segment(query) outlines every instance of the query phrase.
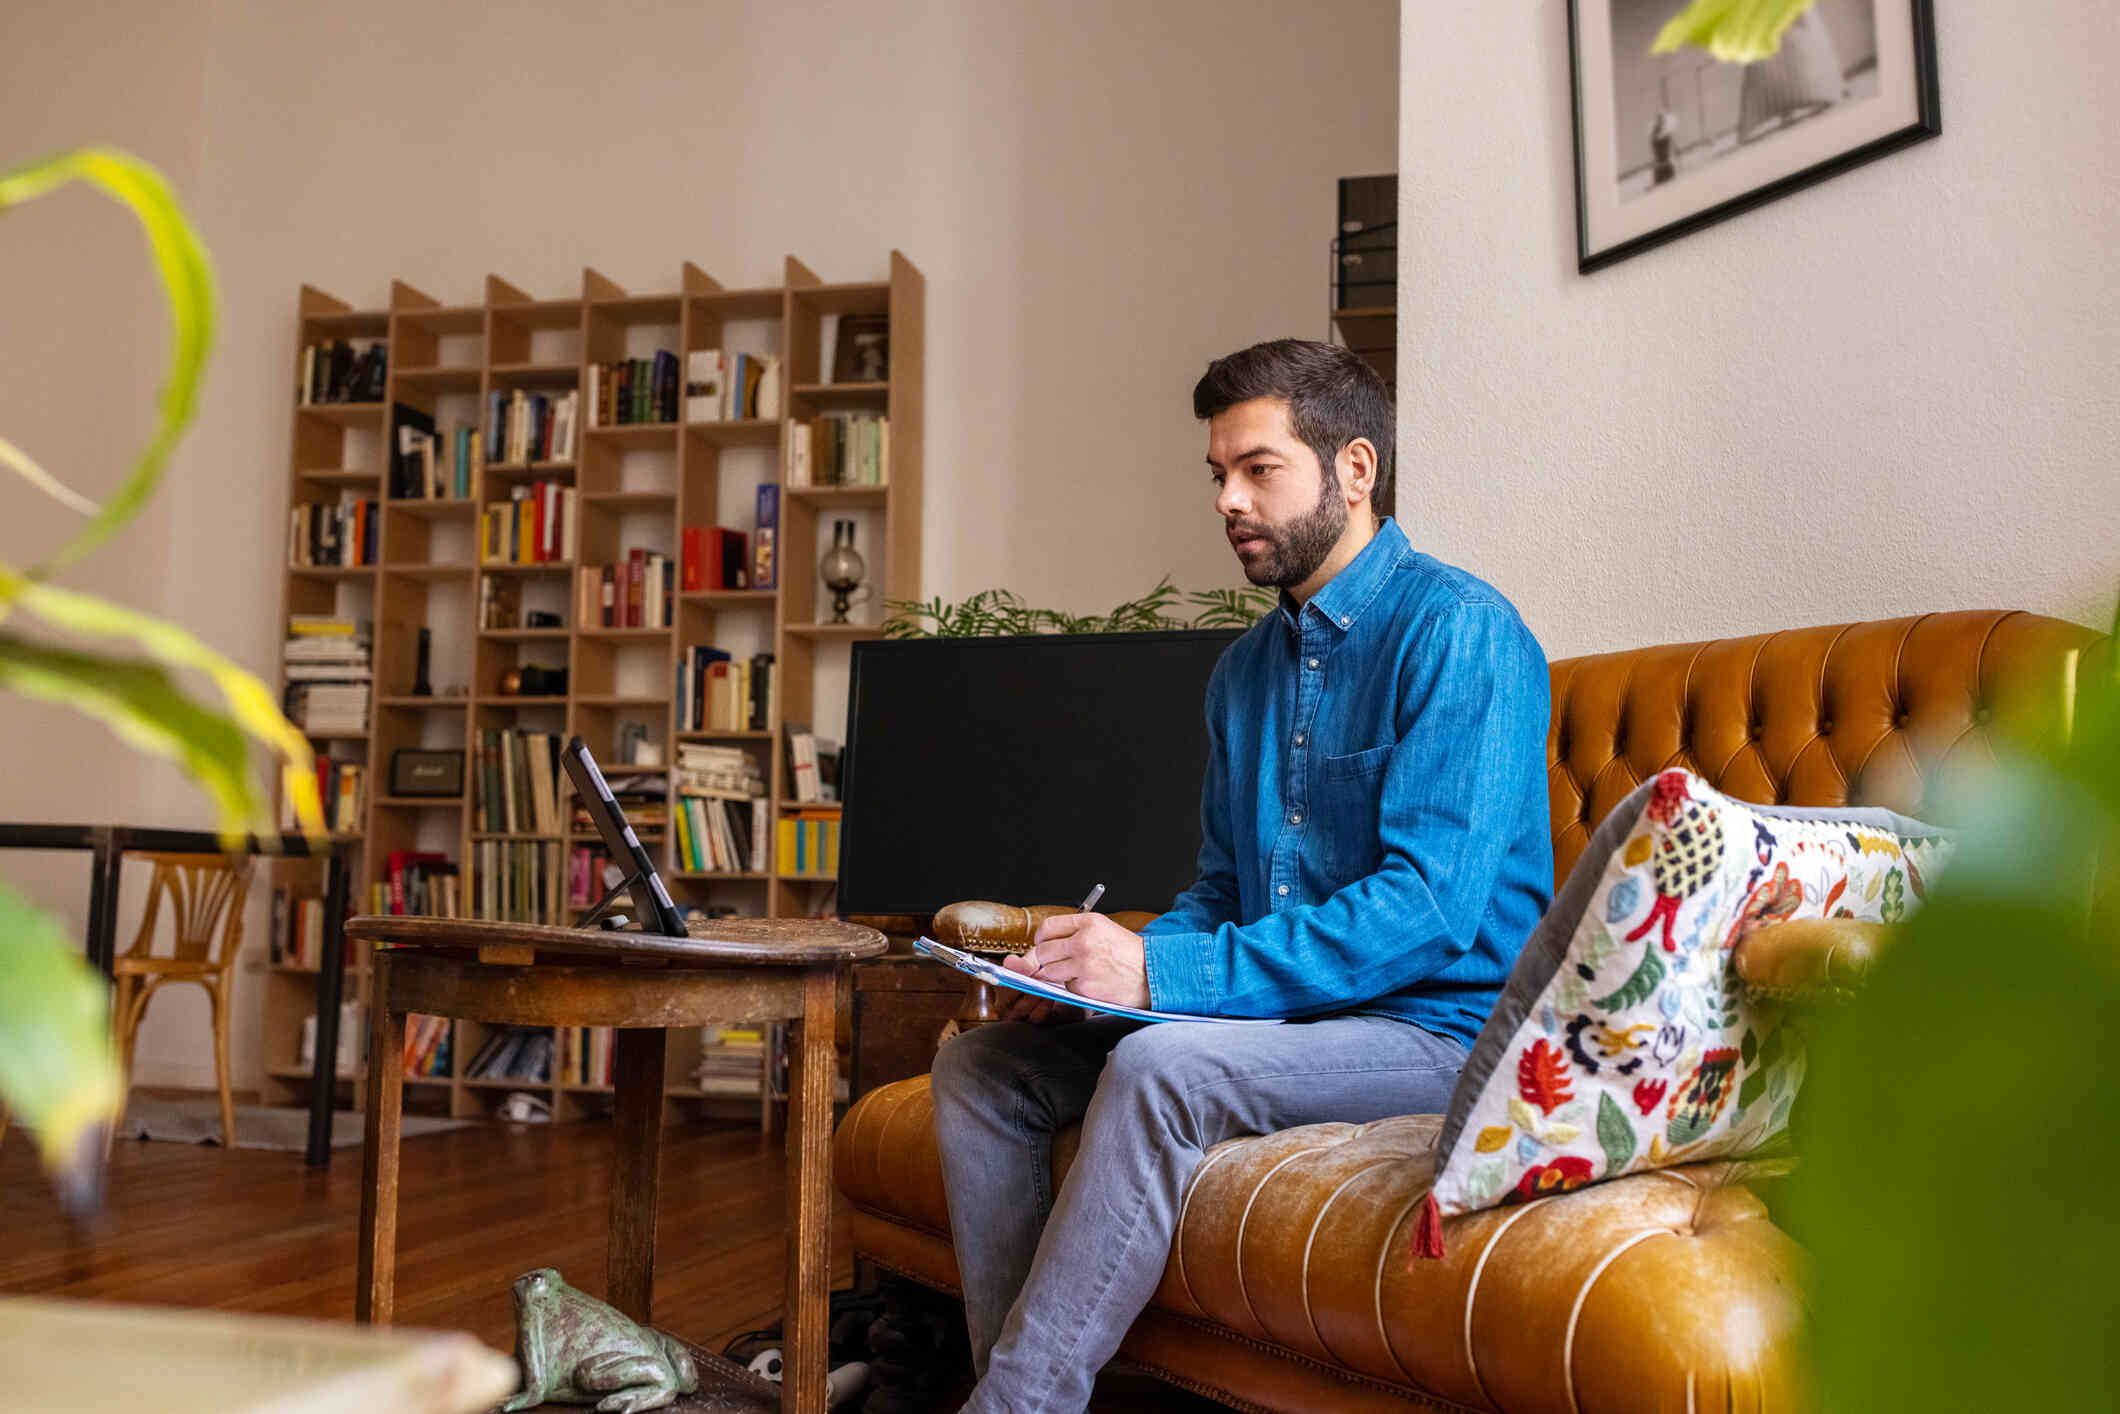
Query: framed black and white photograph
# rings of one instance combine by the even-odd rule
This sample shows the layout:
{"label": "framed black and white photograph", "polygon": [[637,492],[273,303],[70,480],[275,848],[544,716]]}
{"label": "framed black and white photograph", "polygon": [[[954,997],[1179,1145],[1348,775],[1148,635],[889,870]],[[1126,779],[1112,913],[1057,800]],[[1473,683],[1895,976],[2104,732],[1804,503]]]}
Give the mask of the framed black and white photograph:
{"label": "framed black and white photograph", "polygon": [[1570,0],[1579,270],[1584,274],[1737,214],[1941,132],[1932,0],[1813,0],[1784,32],[1774,53],[1749,63],[1725,62],[1693,44],[1656,54],[1657,39],[1689,0]]}

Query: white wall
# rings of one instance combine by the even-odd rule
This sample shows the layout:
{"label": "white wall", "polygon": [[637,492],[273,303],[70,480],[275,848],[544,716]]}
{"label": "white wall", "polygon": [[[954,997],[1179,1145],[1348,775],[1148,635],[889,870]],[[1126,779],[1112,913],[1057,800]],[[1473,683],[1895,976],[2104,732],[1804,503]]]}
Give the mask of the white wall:
{"label": "white wall", "polygon": [[2109,627],[2120,570],[2120,287],[2111,265],[2120,216],[2120,39],[2108,0],[1938,5],[1943,136],[1586,278],[1576,273],[1567,0],[1406,0],[1401,9],[1400,514],[1416,542],[1489,578],[1517,601],[1551,656],[1951,608],[2015,606]]}
{"label": "white wall", "polygon": [[[995,585],[1071,612],[1107,608],[1170,575],[1186,589],[1239,583],[1213,511],[1189,389],[1209,358],[1262,337],[1323,334],[1334,178],[1392,166],[1396,14],[1388,0],[1333,0],[1293,10],[1266,0],[909,0],[440,6],[401,0],[338,7],[229,0],[103,5],[88,19],[41,0],[10,11],[0,57],[0,162],[32,131],[38,148],[103,135],[158,156],[199,218],[222,282],[222,333],[197,429],[152,531],[136,531],[85,580],[195,627],[261,674],[276,671],[295,292],[305,280],[358,305],[383,304],[395,276],[446,302],[477,301],[489,271],[545,297],[577,294],[584,264],[639,291],[673,289],[686,259],[730,285],[776,283],[791,252],[828,279],[879,279],[895,245],[928,276],[925,592],[956,598]],[[17,268],[32,256],[72,289],[130,281],[77,302],[5,303],[0,423],[61,466],[115,468],[131,442],[100,420],[145,404],[160,346],[158,300],[128,238],[75,246],[83,208],[0,222],[0,293],[54,288]],[[0,768],[0,817],[202,821],[198,800],[65,716],[5,699]],[[140,1078],[197,1082],[204,1053],[176,1015],[150,1017]],[[0,858],[0,878],[32,878],[45,898],[78,914],[86,871]],[[255,1036],[238,1032],[238,1071],[252,1073]],[[14,381],[50,349],[56,374]],[[102,361],[93,386],[72,371]]]}

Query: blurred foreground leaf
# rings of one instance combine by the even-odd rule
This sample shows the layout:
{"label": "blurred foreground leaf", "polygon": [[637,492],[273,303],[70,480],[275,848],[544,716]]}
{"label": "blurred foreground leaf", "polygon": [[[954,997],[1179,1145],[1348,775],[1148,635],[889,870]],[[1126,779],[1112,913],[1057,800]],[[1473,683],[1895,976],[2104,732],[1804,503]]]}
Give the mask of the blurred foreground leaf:
{"label": "blurred foreground leaf", "polygon": [[1815,0],[1694,0],[1662,27],[1651,46],[1651,54],[1665,54],[1689,45],[1706,49],[1715,59],[1727,63],[1752,63],[1775,54],[1786,31],[1813,4]]}

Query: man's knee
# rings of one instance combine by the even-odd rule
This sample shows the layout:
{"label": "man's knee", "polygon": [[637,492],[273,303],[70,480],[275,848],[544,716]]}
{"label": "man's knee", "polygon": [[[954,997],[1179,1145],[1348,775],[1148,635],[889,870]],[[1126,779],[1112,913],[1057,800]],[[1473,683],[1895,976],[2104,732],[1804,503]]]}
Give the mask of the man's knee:
{"label": "man's knee", "polygon": [[1022,1023],[998,1022],[966,1030],[940,1047],[931,1068],[931,1090],[937,1104],[970,1100],[980,1095],[1009,1091],[1017,1086],[1025,1043],[1036,1039],[1018,1034],[1037,1030]]}
{"label": "man's knee", "polygon": [[1180,1023],[1149,1025],[1123,1038],[1113,1051],[1100,1084],[1100,1092],[1108,1089],[1131,1108],[1169,1123],[1190,1112],[1192,1094],[1205,1082],[1224,1072],[1212,1044],[1213,1027]]}

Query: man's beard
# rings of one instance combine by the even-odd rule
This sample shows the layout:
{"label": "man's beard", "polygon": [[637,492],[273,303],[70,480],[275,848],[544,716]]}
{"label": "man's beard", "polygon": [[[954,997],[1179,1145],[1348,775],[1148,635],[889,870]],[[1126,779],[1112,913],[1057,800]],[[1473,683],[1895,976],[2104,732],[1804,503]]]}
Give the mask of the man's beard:
{"label": "man's beard", "polygon": [[1254,535],[1265,541],[1264,548],[1239,559],[1248,580],[1255,585],[1289,589],[1310,579],[1329,554],[1347,525],[1348,509],[1340,494],[1336,476],[1328,475],[1318,503],[1308,513],[1277,527],[1257,521],[1228,522],[1225,530],[1232,540]]}

